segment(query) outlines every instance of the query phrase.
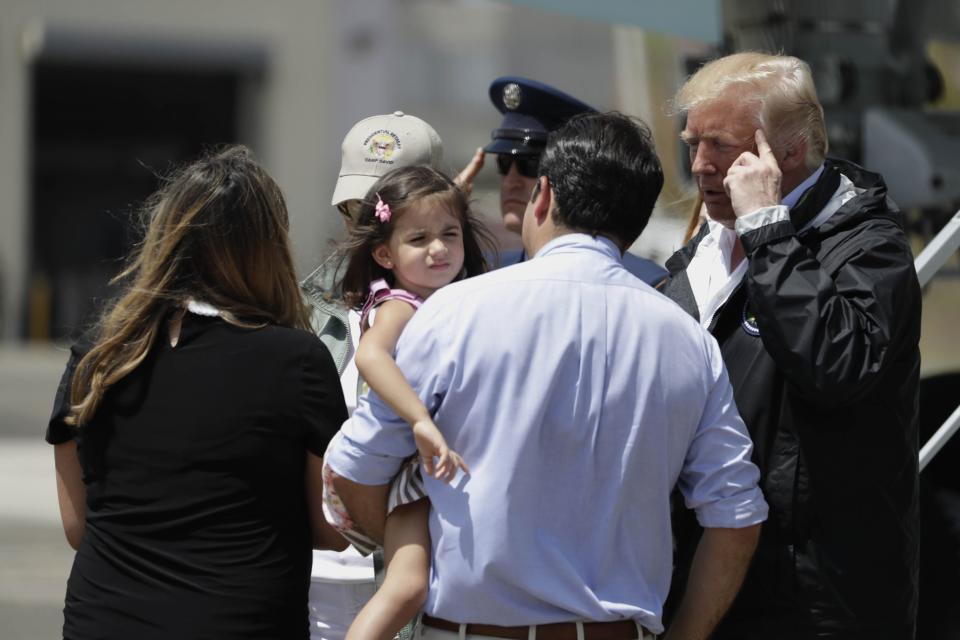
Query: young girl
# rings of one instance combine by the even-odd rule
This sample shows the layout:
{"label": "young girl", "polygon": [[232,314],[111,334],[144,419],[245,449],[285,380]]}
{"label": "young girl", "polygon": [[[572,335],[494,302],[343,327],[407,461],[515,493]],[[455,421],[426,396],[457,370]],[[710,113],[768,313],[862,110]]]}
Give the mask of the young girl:
{"label": "young girl", "polygon": [[[363,380],[411,426],[424,472],[447,482],[467,466],[459,455],[450,449],[429,413],[392,358],[401,332],[422,302],[436,290],[457,279],[485,272],[485,255],[494,246],[488,232],[472,217],[465,194],[448,178],[425,165],[397,169],[380,178],[363,201],[344,249],[347,263],[339,290],[347,305],[361,310],[361,337],[355,361]],[[420,610],[425,599],[429,569],[430,542],[427,524],[428,508],[416,458],[411,459],[391,486],[385,530],[384,555],[388,568],[384,584],[357,617],[347,633],[347,640],[389,639]],[[330,468],[324,468],[324,509],[340,531],[363,552],[373,550],[374,542],[355,529],[334,490]]]}

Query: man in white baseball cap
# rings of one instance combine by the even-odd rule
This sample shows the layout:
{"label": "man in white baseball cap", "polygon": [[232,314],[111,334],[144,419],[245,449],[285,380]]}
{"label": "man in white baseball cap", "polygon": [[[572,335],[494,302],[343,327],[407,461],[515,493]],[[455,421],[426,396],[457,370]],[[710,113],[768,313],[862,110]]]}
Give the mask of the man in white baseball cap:
{"label": "man in white baseball cap", "polygon": [[[439,170],[442,157],[442,142],[435,130],[420,118],[397,111],[391,114],[365,118],[352,127],[343,140],[340,171],[331,202],[341,213],[347,226],[352,224],[357,206],[377,180],[392,169],[414,165],[426,165]],[[311,640],[342,640],[353,619],[375,590],[373,558],[362,556],[351,547],[344,551],[314,551],[309,601]],[[332,293],[337,277],[338,260],[335,255],[329,258],[300,284],[310,309],[313,329],[329,349],[337,366],[348,409],[352,413],[356,406],[359,380],[354,358],[360,334],[359,313],[343,305]]]}
{"label": "man in white baseball cap", "polygon": [[373,116],[360,121],[347,133],[342,144],[341,167],[331,203],[349,218],[348,210],[354,201],[361,200],[373,184],[386,173],[395,168],[414,165],[426,165],[439,170],[442,157],[442,142],[435,130],[423,120],[397,110],[394,114]]}

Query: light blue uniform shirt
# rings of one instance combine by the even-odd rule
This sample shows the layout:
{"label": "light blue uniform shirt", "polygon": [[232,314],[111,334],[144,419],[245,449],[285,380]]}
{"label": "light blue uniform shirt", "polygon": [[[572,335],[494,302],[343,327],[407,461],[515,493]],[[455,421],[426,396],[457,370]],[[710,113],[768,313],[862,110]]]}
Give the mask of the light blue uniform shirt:
{"label": "light blue uniform shirt", "polygon": [[[768,508],[758,487],[759,471],[750,461],[752,444],[736,408],[717,342],[675,304],[625,271],[613,242],[576,233],[552,240],[531,261],[449,285],[430,297],[405,328],[395,359],[455,450],[461,453],[473,472],[447,485],[427,477],[433,559],[425,613],[448,620],[512,626],[578,620],[606,621],[632,617],[652,631],[660,633],[662,606],[670,585],[672,554],[669,495],[677,484],[705,527],[743,527],[764,521]],[[403,459],[415,452],[411,429],[372,392],[359,405],[339,445],[327,462],[338,474],[365,485],[390,482]]]}

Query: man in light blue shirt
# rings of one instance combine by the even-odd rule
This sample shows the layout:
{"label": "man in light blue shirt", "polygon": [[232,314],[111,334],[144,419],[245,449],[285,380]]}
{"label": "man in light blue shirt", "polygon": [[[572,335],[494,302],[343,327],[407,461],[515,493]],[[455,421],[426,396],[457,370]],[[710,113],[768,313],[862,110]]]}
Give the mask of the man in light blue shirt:
{"label": "man in light blue shirt", "polygon": [[[431,504],[432,572],[420,633],[425,640],[475,636],[595,640],[647,637],[663,631],[661,615],[673,568],[669,494],[676,485],[706,530],[685,601],[670,633],[677,638],[706,638],[733,598],[749,562],[767,506],[757,486],[759,473],[750,460],[752,445],[737,411],[717,344],[690,316],[624,269],[621,255],[645,226],[662,185],[662,172],[646,128],[619,114],[587,114],[574,118],[550,138],[521,233],[531,261],[447,286],[431,296],[408,325],[397,347],[397,362],[471,472],[449,484],[426,478]],[[415,450],[411,429],[373,393],[362,401],[327,462],[340,477],[336,485],[358,525],[374,535],[382,532],[382,506],[371,499]]]}

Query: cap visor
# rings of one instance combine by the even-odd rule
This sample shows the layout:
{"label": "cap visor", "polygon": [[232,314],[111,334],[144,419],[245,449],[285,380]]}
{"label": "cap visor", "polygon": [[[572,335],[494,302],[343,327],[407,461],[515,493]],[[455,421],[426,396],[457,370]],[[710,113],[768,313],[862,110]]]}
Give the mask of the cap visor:
{"label": "cap visor", "polygon": [[375,184],[377,177],[362,175],[343,175],[338,178],[332,198],[331,204],[335,206],[348,200],[359,199],[363,199],[371,187]]}

